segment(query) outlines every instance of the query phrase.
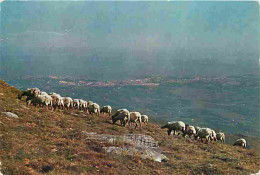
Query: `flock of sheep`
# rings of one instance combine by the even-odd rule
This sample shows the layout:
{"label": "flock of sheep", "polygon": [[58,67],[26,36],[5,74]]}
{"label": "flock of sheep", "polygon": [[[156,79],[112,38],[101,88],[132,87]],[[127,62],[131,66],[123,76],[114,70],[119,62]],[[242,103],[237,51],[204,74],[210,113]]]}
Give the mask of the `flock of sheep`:
{"label": "flock of sheep", "polygon": [[[35,106],[47,107],[47,108],[55,110],[58,108],[59,109],[76,109],[81,111],[85,111],[89,114],[95,114],[99,117],[100,113],[107,114],[110,116],[112,115],[112,107],[108,105],[104,106],[100,109],[100,107],[98,104],[91,101],[87,101],[82,99],[73,99],[69,97],[63,97],[59,94],[53,92],[48,94],[48,93],[41,91],[37,88],[30,88],[23,91],[22,92],[22,93],[18,95],[18,99],[20,99],[24,96],[26,96],[26,101],[27,105],[31,104]],[[146,115],[142,115],[138,112],[130,112],[126,109],[120,109],[112,116],[112,120],[114,124],[119,120],[121,123],[121,125],[125,126],[126,124],[130,125],[135,124],[135,128],[138,128],[138,122],[141,128],[142,122],[148,125],[148,116]]]}
{"label": "flock of sheep", "polygon": [[[165,125],[161,127],[162,129],[167,128],[168,130],[168,135],[171,135],[172,130],[174,135],[176,135],[177,132],[179,136],[180,133],[182,133],[183,137],[186,137],[187,134],[190,138],[193,136],[195,140],[200,139],[203,143],[203,139],[205,139],[207,143],[208,142],[213,140],[216,141],[218,140],[223,143],[225,142],[225,134],[222,132],[220,132],[216,133],[213,129],[207,128],[202,128],[197,126],[193,126],[183,123],[185,122],[179,121],[177,121],[173,122],[169,122]],[[244,148],[246,148],[246,140],[242,138],[238,139],[237,139],[233,145],[236,146],[240,146]]]}
{"label": "flock of sheep", "polygon": [[[87,101],[80,99],[73,99],[69,97],[62,97],[58,94],[53,92],[49,94],[45,92],[41,91],[37,88],[31,88],[27,89],[17,96],[20,100],[24,96],[26,96],[26,101],[27,105],[33,104],[35,106],[40,106],[45,107],[56,110],[57,109],[75,109],[85,111],[90,114],[95,114],[99,117],[100,113],[107,114],[110,116],[112,115],[112,107],[108,105],[101,108],[98,104],[91,101]],[[173,122],[169,122],[165,125],[161,127],[162,129],[167,128],[168,130],[168,135],[171,135],[172,130],[174,133],[174,135],[182,133],[185,138],[187,134],[190,138],[193,136],[195,140],[200,139],[203,143],[203,139],[205,139],[207,143],[211,140],[225,142],[225,134],[222,132],[216,133],[213,129],[207,128],[203,128],[196,126],[195,127],[187,124],[181,121],[177,121]],[[134,124],[136,129],[138,126],[138,122],[141,129],[142,123],[148,124],[148,115],[142,115],[138,112],[130,112],[126,109],[118,109],[112,117],[112,121],[114,125],[119,119],[121,125],[125,126]],[[235,141],[234,146],[240,146],[246,149],[246,144],[247,144],[245,139],[242,138]]]}

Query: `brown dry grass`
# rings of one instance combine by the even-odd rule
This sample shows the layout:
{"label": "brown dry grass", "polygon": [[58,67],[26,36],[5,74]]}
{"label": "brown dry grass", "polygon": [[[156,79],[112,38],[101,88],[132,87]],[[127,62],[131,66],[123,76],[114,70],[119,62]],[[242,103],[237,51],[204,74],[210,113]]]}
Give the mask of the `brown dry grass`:
{"label": "brown dry grass", "polygon": [[[112,125],[109,117],[99,117],[86,115],[83,113],[73,111],[79,115],[71,115],[70,112],[59,110],[55,112],[42,108],[36,108],[32,106],[26,107],[25,102],[15,99],[20,91],[0,81],[0,97],[0,112],[7,111],[15,113],[19,116],[19,119],[6,118],[1,112],[0,115],[0,159],[2,163],[2,170],[5,175],[18,174],[105,174],[208,174],[247,174],[259,171],[260,164],[258,154],[252,150],[247,150],[225,144],[217,143],[204,144],[194,140],[171,136],[167,136],[166,131],[159,128],[159,125],[151,124],[144,126],[142,130],[136,130],[133,128],[125,128],[118,125]],[[111,155],[103,152],[100,148],[110,144],[99,141],[86,140],[82,134],[82,131],[95,132],[101,134],[111,134],[118,135],[128,133],[141,133],[149,135],[159,142],[161,148],[170,160],[167,162],[160,163],[149,160],[143,160],[139,156]],[[117,143],[118,147],[124,143]]]}

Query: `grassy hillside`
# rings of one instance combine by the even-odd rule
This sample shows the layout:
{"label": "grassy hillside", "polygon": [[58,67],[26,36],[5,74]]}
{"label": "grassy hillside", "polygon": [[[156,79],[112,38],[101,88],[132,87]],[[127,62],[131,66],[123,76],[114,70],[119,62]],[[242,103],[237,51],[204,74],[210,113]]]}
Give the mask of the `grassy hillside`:
{"label": "grassy hillside", "polygon": [[[24,101],[21,101],[16,98],[19,92],[16,88],[11,87],[2,81],[0,83],[0,159],[2,163],[2,168],[3,174],[9,175],[10,174],[73,174],[212,174],[248,174],[259,171],[260,164],[257,152],[219,143],[212,143],[206,144],[190,139],[185,139],[181,137],[167,136],[166,131],[159,128],[159,125],[151,124],[144,126],[142,130],[136,130],[132,128],[111,124],[111,118],[103,116],[98,117],[86,115],[85,113],[75,111],[71,112],[58,110],[56,112],[42,108],[36,108],[32,106],[26,106]],[[142,159],[139,155],[132,156],[108,154],[102,151],[101,147],[111,145],[110,143],[94,140],[85,139],[81,131],[94,132],[101,134],[107,134],[120,135],[128,133],[140,133],[152,136],[159,144],[164,153],[170,160],[162,163]],[[20,119],[10,118],[6,117],[2,112],[11,112],[18,115]],[[121,146],[126,143],[112,143],[117,146]]]}

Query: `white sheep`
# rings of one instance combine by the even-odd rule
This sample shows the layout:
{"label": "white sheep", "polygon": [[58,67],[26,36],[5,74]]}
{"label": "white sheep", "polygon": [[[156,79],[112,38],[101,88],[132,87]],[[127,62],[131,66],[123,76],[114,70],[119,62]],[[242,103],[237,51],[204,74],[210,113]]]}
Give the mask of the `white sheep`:
{"label": "white sheep", "polygon": [[91,105],[95,102],[92,101],[89,101],[87,102],[89,107]]}
{"label": "white sheep", "polygon": [[148,119],[149,119],[147,115],[141,115],[141,119],[144,124],[148,124]]}
{"label": "white sheep", "polygon": [[40,94],[41,95],[46,97],[47,101],[51,101],[51,104],[47,105],[52,109],[52,97],[49,95],[47,95],[49,94],[43,91],[41,91]]}
{"label": "white sheep", "polygon": [[198,136],[199,138],[203,143],[203,139],[205,138],[207,143],[208,142],[210,141],[208,140],[212,140],[212,129],[208,128],[203,128],[199,129],[195,137],[197,139]]}
{"label": "white sheep", "polygon": [[225,134],[223,132],[220,132],[216,133],[216,139],[221,141],[223,144],[225,141]]}
{"label": "white sheep", "polygon": [[88,102],[84,100],[83,102],[83,106],[84,110],[88,112]]}
{"label": "white sheep", "polygon": [[82,110],[86,111],[87,109],[88,105],[87,101],[80,99],[79,100],[79,109]]}
{"label": "white sheep", "polygon": [[104,113],[106,113],[110,116],[112,113],[112,107],[108,105],[104,106],[103,107],[100,111],[100,113],[106,114]]}
{"label": "white sheep", "polygon": [[73,106],[75,109],[79,109],[80,107],[79,99],[74,99],[73,102]]}
{"label": "white sheep", "polygon": [[183,135],[185,139],[186,135],[188,135],[191,139],[192,134],[194,136],[196,134],[196,130],[194,126],[188,125],[186,125],[185,128]]}
{"label": "white sheep", "polygon": [[138,112],[130,112],[130,121],[129,125],[130,123],[130,127],[133,122],[135,124],[135,128],[137,128],[138,124],[136,123],[139,123],[141,129],[142,124],[141,126],[142,119],[141,121],[141,114]]}
{"label": "white sheep", "polygon": [[211,130],[211,140],[217,141],[216,134],[216,133],[212,128]]}
{"label": "white sheep", "polygon": [[88,110],[90,114],[96,114],[98,117],[100,113],[100,106],[96,103],[94,103],[88,107]]}
{"label": "white sheep", "polygon": [[45,96],[47,95],[39,95],[36,97],[32,98],[32,99],[27,101],[27,105],[30,105],[31,103],[35,106],[39,105],[42,106],[52,107],[52,99],[49,95]]}
{"label": "white sheep", "polygon": [[[185,126],[184,122],[180,121],[176,121],[174,122],[169,122],[165,125],[160,128],[162,129],[166,128],[168,129],[167,133],[168,131],[168,135],[171,135],[171,132],[174,131],[174,135],[176,135],[176,132],[182,131],[180,132],[184,133],[185,127]],[[178,135],[180,134],[179,132]]]}
{"label": "white sheep", "polygon": [[64,105],[65,108],[68,109],[73,107],[73,102],[72,98],[68,97],[62,97],[62,98]]}
{"label": "white sheep", "polygon": [[53,106],[54,110],[58,107],[58,108],[62,108],[63,110],[64,106],[64,103],[62,98],[59,94],[53,93],[48,94],[52,97]]}
{"label": "white sheep", "polygon": [[239,139],[237,139],[233,145],[234,146],[240,146],[244,148],[245,150],[247,143],[247,141],[245,139],[241,138]]}
{"label": "white sheep", "polygon": [[121,125],[126,126],[130,121],[130,112],[126,109],[121,109],[117,110],[117,111],[112,117],[112,121],[114,125],[118,120],[119,120],[121,124]]}
{"label": "white sheep", "polygon": [[195,126],[196,134],[200,128],[201,130],[201,127],[197,126]]}

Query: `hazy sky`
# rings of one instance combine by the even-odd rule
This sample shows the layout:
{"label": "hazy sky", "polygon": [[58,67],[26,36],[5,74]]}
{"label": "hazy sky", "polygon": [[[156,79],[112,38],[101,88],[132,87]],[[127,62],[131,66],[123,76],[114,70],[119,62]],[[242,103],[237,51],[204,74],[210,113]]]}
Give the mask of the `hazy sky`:
{"label": "hazy sky", "polygon": [[[208,70],[200,72],[200,64],[196,61],[199,67],[194,66],[190,73],[189,60],[209,60],[209,66],[221,66],[220,61],[225,63],[224,68],[229,66],[225,64],[242,64],[230,74],[241,73],[241,66],[245,68],[245,73],[255,73],[254,61],[258,61],[259,19],[259,6],[257,2],[81,2],[77,1],[71,2],[19,2],[1,2],[1,46],[2,50],[1,63],[1,75],[38,74],[84,75],[84,73],[102,79],[106,75],[117,78],[115,69],[118,73],[126,71],[125,76],[142,75],[144,71],[157,74],[187,74],[219,74],[222,69],[212,71]],[[48,65],[47,71],[42,68]],[[230,73],[227,67],[227,74]],[[187,69],[184,68],[187,63]]]}

